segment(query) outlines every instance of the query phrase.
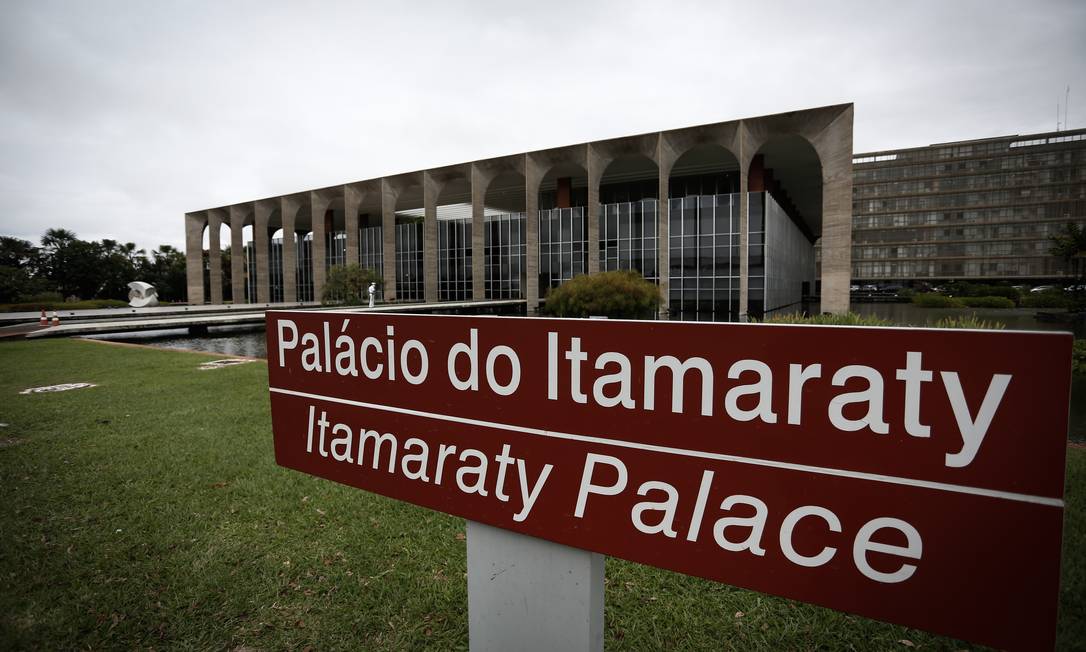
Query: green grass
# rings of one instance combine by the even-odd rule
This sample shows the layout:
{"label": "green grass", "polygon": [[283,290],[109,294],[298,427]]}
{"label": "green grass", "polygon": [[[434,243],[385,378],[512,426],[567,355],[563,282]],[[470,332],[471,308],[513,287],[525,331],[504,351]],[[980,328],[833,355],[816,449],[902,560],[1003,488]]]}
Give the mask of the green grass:
{"label": "green grass", "polygon": [[[464,524],[461,520],[276,467],[273,460],[264,362],[197,372],[204,355],[64,340],[0,344],[0,430],[0,534],[0,649],[147,648],[214,649],[459,649],[467,646]],[[902,639],[926,649],[962,649],[961,642],[610,558],[607,562],[606,646],[610,649],[906,649]],[[1059,648],[1083,648],[1086,639],[1086,450],[1070,449]],[[17,396],[24,387],[75,381],[94,382],[99,387],[55,394]]]}

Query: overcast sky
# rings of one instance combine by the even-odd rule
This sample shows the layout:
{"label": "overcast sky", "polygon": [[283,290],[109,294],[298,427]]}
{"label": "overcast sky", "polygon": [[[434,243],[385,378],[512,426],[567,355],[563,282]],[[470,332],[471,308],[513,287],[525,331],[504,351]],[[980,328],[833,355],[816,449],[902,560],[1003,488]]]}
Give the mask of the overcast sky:
{"label": "overcast sky", "polygon": [[85,239],[111,238],[149,248],[165,243],[184,248],[184,212],[355,180],[555,146],[849,101],[856,103],[856,152],[1056,129],[1056,102],[1071,84],[1070,127],[1086,127],[1086,2],[881,2],[831,3],[505,1],[483,2],[139,2],[4,0],[0,8],[0,233],[36,241],[47,227],[66,227]]}

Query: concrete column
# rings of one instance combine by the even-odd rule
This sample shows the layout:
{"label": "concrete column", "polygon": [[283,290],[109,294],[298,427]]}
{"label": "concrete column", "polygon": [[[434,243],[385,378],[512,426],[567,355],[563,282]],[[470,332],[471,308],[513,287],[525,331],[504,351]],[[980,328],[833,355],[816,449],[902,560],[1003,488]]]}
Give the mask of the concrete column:
{"label": "concrete column", "polygon": [[428,170],[423,175],[424,214],[423,233],[423,246],[424,302],[433,303],[439,301],[438,276],[438,232],[436,215],[439,185]]}
{"label": "concrete column", "polygon": [[740,179],[739,183],[740,193],[740,237],[739,241],[740,257],[740,292],[738,312],[738,320],[746,323],[749,301],[749,212],[748,189],[748,168],[750,164],[750,158],[747,152],[747,142],[745,126],[740,122],[738,130],[739,151],[737,158],[740,163]]}
{"label": "concrete column", "polygon": [[210,292],[210,303],[215,304],[223,304],[223,287],[221,259],[220,232],[223,217],[217,208],[208,212],[209,244]]}
{"label": "concrete column", "polygon": [[356,264],[360,263],[359,231],[358,214],[361,201],[361,192],[349,186],[344,186],[344,199],[346,242],[346,260],[348,264]]}
{"label": "concrete column", "polygon": [[254,239],[256,254],[256,273],[257,277],[256,290],[256,301],[260,303],[270,303],[270,281],[269,258],[270,241],[269,230],[269,217],[273,207],[264,201],[259,201],[254,208]]}
{"label": "concrete column", "polygon": [[[670,289],[670,249],[669,194],[669,179],[671,166],[670,162],[662,162],[658,169],[659,177],[657,211],[657,260],[658,286],[661,294],[660,315],[664,316],[669,313]],[[662,156],[657,159],[663,161]]]}
{"label": "concrete column", "polygon": [[538,230],[539,222],[538,210],[539,188],[542,177],[539,167],[532,159],[530,155],[525,155],[525,182],[526,186],[525,203],[525,244],[526,248],[525,269],[525,285],[524,289],[528,315],[538,313],[540,295],[539,278],[539,234]]}
{"label": "concrete column", "polygon": [[281,214],[283,235],[282,240],[282,265],[283,301],[289,303],[297,303],[296,241],[295,224],[297,211],[300,207],[295,199],[283,197],[281,201]]}
{"label": "concrete column", "polygon": [[851,275],[852,185],[853,107],[849,106],[814,141],[822,166],[823,193],[822,197],[821,268],[821,308],[822,312],[845,313],[850,310],[849,288]]}
{"label": "concrete column", "polygon": [[600,212],[599,189],[603,171],[604,163],[598,156],[592,146],[588,145],[586,160],[588,187],[586,212],[587,228],[586,244],[587,250],[587,273],[594,274],[600,272],[599,259],[599,216]]}
{"label": "concrete column", "polygon": [[247,270],[243,238],[244,221],[248,214],[247,208],[234,206],[230,210],[229,218],[230,222],[231,244],[231,279],[232,301],[235,305],[247,303],[245,295],[246,274]]}
{"label": "concrete column", "polygon": [[472,164],[471,173],[472,215],[472,238],[471,242],[472,258],[472,299],[476,301],[485,300],[485,195],[488,184],[488,180],[474,163]]}
{"label": "concrete column", "polygon": [[383,294],[386,301],[394,301],[396,297],[396,260],[395,205],[396,197],[390,185],[386,179],[381,179],[382,229],[383,281]]}
{"label": "concrete column", "polygon": [[185,216],[187,300],[190,305],[204,304],[203,265],[203,250],[202,246],[203,230],[206,225],[206,217],[204,213],[190,213]]}
{"label": "concrete column", "polygon": [[313,237],[311,255],[313,286],[313,297],[315,301],[321,301],[326,278],[327,248],[327,233],[325,216],[329,203],[326,199],[316,192],[310,191],[310,215]]}

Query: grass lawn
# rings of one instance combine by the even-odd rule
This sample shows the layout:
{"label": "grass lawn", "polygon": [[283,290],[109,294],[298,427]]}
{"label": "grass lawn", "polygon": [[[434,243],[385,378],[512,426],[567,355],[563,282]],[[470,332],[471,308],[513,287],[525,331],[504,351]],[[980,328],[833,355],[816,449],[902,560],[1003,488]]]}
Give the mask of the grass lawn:
{"label": "grass lawn", "polygon": [[[464,521],[274,466],[264,362],[206,371],[196,369],[208,356],[68,340],[0,343],[0,442],[0,649],[120,648],[271,649],[465,649],[467,645]],[[961,642],[614,559],[607,560],[606,645],[609,649],[961,649],[969,646]],[[1086,449],[1070,449],[1059,648],[1086,649]],[[63,382],[92,382],[98,387],[54,394],[17,395],[24,388]]]}

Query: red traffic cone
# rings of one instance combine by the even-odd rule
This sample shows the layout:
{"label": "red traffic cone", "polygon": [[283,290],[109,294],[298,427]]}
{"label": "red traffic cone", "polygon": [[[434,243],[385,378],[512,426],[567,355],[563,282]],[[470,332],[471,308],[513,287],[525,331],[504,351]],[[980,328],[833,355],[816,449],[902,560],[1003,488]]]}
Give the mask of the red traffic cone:
{"label": "red traffic cone", "polygon": [[52,310],[52,316],[51,325],[54,326],[58,326],[60,322],[58,314],[56,310]]}
{"label": "red traffic cone", "polygon": [[49,321],[46,315],[46,310],[42,307],[39,325],[44,327],[49,325]]}

